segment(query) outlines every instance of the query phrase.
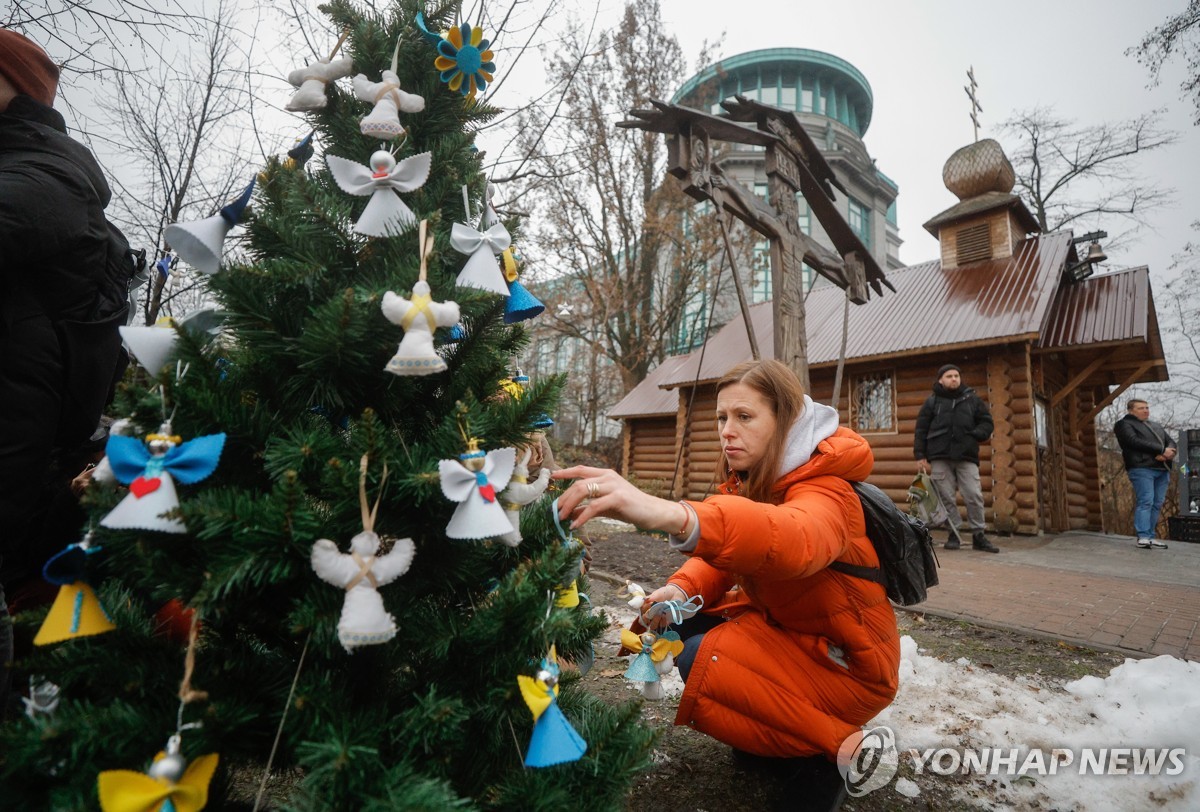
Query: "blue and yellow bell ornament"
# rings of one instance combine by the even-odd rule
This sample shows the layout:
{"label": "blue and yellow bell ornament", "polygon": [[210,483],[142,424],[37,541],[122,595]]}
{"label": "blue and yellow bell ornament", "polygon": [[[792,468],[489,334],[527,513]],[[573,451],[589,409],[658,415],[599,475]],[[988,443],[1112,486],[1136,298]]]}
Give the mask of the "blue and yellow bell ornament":
{"label": "blue and yellow bell ornament", "polygon": [[535,722],[532,735],[524,763],[528,767],[544,767],[578,760],[587,752],[587,744],[576,731],[557,706],[558,686],[561,670],[557,660],[555,647],[551,646],[549,653],[541,662],[538,670],[534,676],[518,675],[517,679],[523,699],[533,715]]}
{"label": "blue and yellow bell ornament", "polygon": [[86,578],[86,560],[91,555],[102,548],[93,544],[93,533],[89,530],[80,542],[70,545],[47,561],[43,569],[43,577],[49,582],[60,586],[56,599],[33,641],[35,645],[46,645],[85,636],[100,634],[116,628]]}
{"label": "blue and yellow bell ornament", "polygon": [[512,376],[500,380],[499,384],[502,390],[509,396],[515,400],[521,399],[524,395],[529,383],[529,378],[523,374],[519,368],[515,372]]}
{"label": "blue and yellow bell ornament", "polygon": [[306,136],[297,142],[287,153],[288,158],[283,163],[284,168],[290,170],[303,169],[308,161],[314,154],[313,139],[316,132],[311,132]]}
{"label": "blue and yellow bell ornament", "polygon": [[98,790],[101,809],[105,812],[199,812],[207,803],[208,787],[218,764],[219,756],[215,753],[199,756],[189,764],[181,752],[181,737],[177,733],[168,740],[166,751],[159,753],[147,771],[143,773],[126,770],[112,770],[99,773]]}
{"label": "blue and yellow bell ornament", "polygon": [[501,260],[504,276],[508,284],[509,295],[505,303],[504,323],[511,324],[534,318],[545,310],[545,305],[519,282],[519,270],[524,261],[523,257],[515,247],[510,246],[501,253]]}

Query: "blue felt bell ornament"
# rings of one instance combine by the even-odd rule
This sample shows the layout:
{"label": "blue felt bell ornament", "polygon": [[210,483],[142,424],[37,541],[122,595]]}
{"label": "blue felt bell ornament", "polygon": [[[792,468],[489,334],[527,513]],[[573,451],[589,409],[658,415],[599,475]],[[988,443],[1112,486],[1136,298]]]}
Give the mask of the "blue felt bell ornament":
{"label": "blue felt bell ornament", "polygon": [[93,534],[90,529],[80,542],[72,544],[49,559],[43,569],[43,577],[49,582],[60,586],[57,596],[33,642],[39,646],[111,631],[116,627],[86,579],[86,562],[88,557],[102,548],[92,544]]}
{"label": "blue felt bell ornament", "polygon": [[223,245],[226,235],[240,220],[256,186],[253,179],[237,199],[221,209],[218,214],[203,220],[168,225],[164,231],[164,239],[184,261],[203,273],[214,274],[219,270],[223,254]]}
{"label": "blue felt bell ornament", "polygon": [[545,305],[523,286],[519,280],[519,267],[522,262],[522,255],[511,246],[501,253],[501,257],[505,278],[508,283],[509,296],[505,303],[505,311],[503,319],[507,325],[534,318],[545,310]]}
{"label": "blue felt bell ornament", "polygon": [[535,676],[518,675],[517,679],[523,699],[534,716],[535,723],[524,763],[526,767],[544,767],[578,760],[586,753],[587,744],[576,731],[557,706],[558,684],[561,671],[557,659],[555,647],[551,646],[549,653],[542,661]]}

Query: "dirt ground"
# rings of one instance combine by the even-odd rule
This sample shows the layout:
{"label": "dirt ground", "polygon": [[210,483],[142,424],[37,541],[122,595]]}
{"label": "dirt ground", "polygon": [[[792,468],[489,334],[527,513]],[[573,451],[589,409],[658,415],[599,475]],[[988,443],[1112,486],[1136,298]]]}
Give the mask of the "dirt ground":
{"label": "dirt ground", "polygon": [[[802,802],[780,797],[781,780],[764,767],[745,764],[733,758],[731,748],[689,728],[673,726],[677,698],[643,704],[643,719],[661,728],[662,736],[654,753],[655,767],[637,781],[625,809],[660,812],[724,812],[739,810],[804,809]],[[583,533],[592,540],[591,601],[608,615],[612,624],[602,644],[598,642],[595,665],[583,679],[588,690],[605,700],[623,703],[638,695],[637,687],[623,678],[629,657],[616,657],[622,618],[632,618],[632,612],[617,591],[627,578],[650,590],[662,585],[684,559],[670,550],[663,538],[632,533],[611,523],[592,521]],[[951,661],[964,656],[978,667],[1009,676],[1035,677],[1056,685],[1089,674],[1103,674],[1123,661],[1122,656],[903,611],[897,613],[901,632],[915,638],[921,653]],[[903,760],[899,776],[915,782],[921,790],[917,798],[908,798],[895,791],[895,783],[858,799],[848,799],[841,808],[847,812],[881,812],[885,810],[993,810],[988,798],[965,799],[957,779],[928,774],[917,776]],[[667,679],[677,679],[676,671]]]}

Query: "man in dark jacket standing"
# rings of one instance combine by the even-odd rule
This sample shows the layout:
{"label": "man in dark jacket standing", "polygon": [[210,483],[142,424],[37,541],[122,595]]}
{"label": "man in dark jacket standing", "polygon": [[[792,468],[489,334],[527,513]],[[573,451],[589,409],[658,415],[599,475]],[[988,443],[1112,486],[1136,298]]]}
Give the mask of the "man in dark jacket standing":
{"label": "man in dark jacket standing", "polygon": [[959,368],[953,364],[946,364],[939,369],[933,392],[921,408],[917,419],[914,440],[914,454],[920,471],[932,467],[932,479],[954,532],[944,546],[948,549],[959,549],[958,532],[961,520],[957,509],[956,490],[962,493],[972,533],[972,548],[977,550],[994,553],[1000,552],[985,535],[984,504],[979,475],[979,444],[988,440],[993,432],[993,421],[987,406],[970,387],[963,386]]}
{"label": "man in dark jacket standing", "polygon": [[1133,487],[1136,498],[1134,514],[1134,526],[1137,538],[1137,547],[1144,549],[1165,549],[1169,545],[1155,538],[1155,530],[1168,487],[1172,462],[1177,452],[1176,444],[1161,425],[1149,419],[1150,409],[1148,402],[1132,398],[1127,405],[1127,414],[1114,425],[1114,433],[1122,452],[1125,469]]}
{"label": "man in dark jacket standing", "polygon": [[36,548],[39,502],[46,491],[55,449],[70,449],[88,440],[96,427],[116,370],[124,312],[111,312],[101,303],[109,240],[104,211],[111,191],[90,151],[67,135],[63,117],[52,108],[58,85],[58,68],[39,46],[12,30],[0,29],[0,560],[0,714],[5,708],[12,640],[2,587],[36,576],[45,558]]}

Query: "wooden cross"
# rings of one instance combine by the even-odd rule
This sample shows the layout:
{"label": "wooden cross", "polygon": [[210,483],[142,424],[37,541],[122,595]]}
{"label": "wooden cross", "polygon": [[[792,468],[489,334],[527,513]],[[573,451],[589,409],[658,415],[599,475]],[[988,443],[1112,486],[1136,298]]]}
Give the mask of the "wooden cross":
{"label": "wooden cross", "polygon": [[977,113],[984,111],[977,99],[976,91],[978,86],[973,73],[973,66],[970,66],[967,72],[969,82],[969,86],[964,86],[964,90],[969,98],[971,103],[970,115],[974,128],[974,140],[978,142],[979,119]]}
{"label": "wooden cross", "polygon": [[[774,357],[790,366],[809,390],[802,268],[804,262],[846,291],[851,301],[861,305],[869,299],[869,287],[882,295],[882,285],[894,290],[881,268],[834,206],[833,186],[849,196],[794,113],[737,96],[720,104],[727,114],[720,116],[652,99],[653,110],[630,110],[631,118],[616,126],[666,134],[668,143],[668,172],[684,182],[684,191],[698,201],[712,201],[721,218],[726,211],[769,239],[773,297]],[[753,191],[728,177],[712,152],[712,141],[723,141],[764,147],[770,203],[763,202]],[[835,247],[836,253],[817,243],[800,229],[796,196],[801,193]],[[748,314],[742,311],[750,331]]]}

